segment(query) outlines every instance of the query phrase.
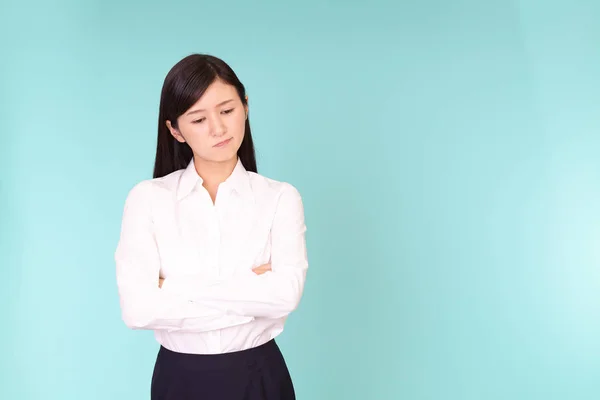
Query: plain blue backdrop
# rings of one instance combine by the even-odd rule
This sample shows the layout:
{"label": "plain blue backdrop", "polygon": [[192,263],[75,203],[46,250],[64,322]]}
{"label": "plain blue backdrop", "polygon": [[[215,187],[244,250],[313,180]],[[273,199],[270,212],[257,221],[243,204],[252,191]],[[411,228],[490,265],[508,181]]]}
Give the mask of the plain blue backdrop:
{"label": "plain blue backdrop", "polygon": [[128,331],[120,319],[113,258],[126,193],[136,182],[151,177],[160,89],[166,72],[181,58],[196,51],[214,54],[228,61],[248,88],[251,120],[261,174],[295,184],[305,199],[311,265],[304,297],[279,340],[301,399],[590,400],[600,398],[600,75],[600,3],[596,1],[320,1],[286,2],[212,1],[1,1],[0,30],[1,217],[0,221],[1,317],[0,399],[147,399],[157,347],[151,332]]}

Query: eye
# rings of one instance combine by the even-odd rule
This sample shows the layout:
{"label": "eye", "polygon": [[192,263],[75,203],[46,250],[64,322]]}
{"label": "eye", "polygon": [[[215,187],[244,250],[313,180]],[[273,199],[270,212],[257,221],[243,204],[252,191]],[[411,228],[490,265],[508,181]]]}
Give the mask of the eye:
{"label": "eye", "polygon": [[229,114],[234,111],[234,108],[230,108],[232,109],[225,110],[221,113],[225,114]]}
{"label": "eye", "polygon": [[205,118],[203,118],[205,117],[201,118],[197,120],[192,121],[192,123],[195,123],[196,124],[204,122]]}

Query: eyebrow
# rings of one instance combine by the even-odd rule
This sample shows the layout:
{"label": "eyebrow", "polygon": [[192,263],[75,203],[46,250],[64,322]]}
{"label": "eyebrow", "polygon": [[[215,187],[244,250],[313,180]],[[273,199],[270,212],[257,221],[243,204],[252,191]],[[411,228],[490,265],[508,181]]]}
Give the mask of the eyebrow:
{"label": "eyebrow", "polygon": [[[206,110],[204,109],[195,109],[197,110],[193,110],[187,113],[186,115],[190,115],[196,113],[202,112]],[[217,107],[221,106],[225,104],[233,101],[233,99],[229,99],[229,100],[224,101],[216,105],[216,107]]]}

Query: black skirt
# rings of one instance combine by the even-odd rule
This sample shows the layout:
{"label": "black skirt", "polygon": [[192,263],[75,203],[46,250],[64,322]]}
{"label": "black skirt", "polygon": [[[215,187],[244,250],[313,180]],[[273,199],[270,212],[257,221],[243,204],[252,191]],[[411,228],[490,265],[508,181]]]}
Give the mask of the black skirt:
{"label": "black skirt", "polygon": [[289,372],[281,352],[275,341],[275,339],[255,348],[230,353],[210,355],[185,354],[171,351],[161,346],[157,358],[152,378],[151,393],[151,400],[295,400],[295,393]]}

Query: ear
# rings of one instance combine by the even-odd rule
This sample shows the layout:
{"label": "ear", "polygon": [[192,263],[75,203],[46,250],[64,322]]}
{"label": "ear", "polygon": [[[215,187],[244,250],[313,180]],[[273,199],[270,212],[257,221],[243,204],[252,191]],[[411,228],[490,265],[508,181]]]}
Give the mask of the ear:
{"label": "ear", "polygon": [[171,134],[175,139],[181,143],[185,143],[185,139],[181,133],[176,129],[172,126],[171,121],[167,120],[166,123],[166,125],[169,130]]}
{"label": "ear", "polygon": [[244,104],[245,112],[245,116],[247,120],[248,118],[248,114],[249,110],[248,103],[248,97],[246,94],[245,99],[245,106]]}

